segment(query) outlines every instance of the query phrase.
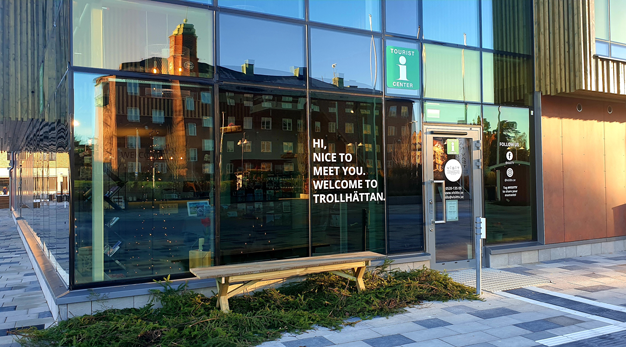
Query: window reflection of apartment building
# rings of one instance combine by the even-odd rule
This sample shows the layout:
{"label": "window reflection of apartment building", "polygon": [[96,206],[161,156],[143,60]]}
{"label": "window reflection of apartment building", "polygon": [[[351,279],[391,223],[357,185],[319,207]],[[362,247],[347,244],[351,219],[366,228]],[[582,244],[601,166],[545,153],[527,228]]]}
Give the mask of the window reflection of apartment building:
{"label": "window reflection of apartment building", "polygon": [[[103,160],[105,164],[110,164],[112,170],[119,175],[123,173],[143,180],[145,175],[191,180],[213,172],[212,159],[214,149],[212,107],[212,88],[181,82],[170,82],[155,80],[120,78],[113,76],[103,76],[96,81],[97,95],[97,120],[96,130],[103,140],[102,144]],[[185,22],[176,28],[170,37],[170,55],[167,59],[161,58],[150,58],[137,62],[121,63],[120,69],[126,71],[148,72],[155,75],[206,76],[211,73],[212,67],[207,64],[199,62],[197,56],[197,39],[193,25]]]}

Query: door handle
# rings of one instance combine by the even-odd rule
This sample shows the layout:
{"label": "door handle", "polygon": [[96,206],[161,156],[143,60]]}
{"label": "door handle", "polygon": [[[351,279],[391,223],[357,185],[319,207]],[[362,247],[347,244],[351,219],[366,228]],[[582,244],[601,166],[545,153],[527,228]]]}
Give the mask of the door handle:
{"label": "door handle", "polygon": [[442,188],[442,209],[443,213],[442,216],[442,220],[437,220],[436,217],[436,209],[434,215],[433,213],[434,220],[434,224],[445,224],[446,222],[446,207],[445,186],[445,180],[433,180],[432,183],[433,191],[433,195],[432,197],[434,201],[434,205],[436,205],[436,188],[437,184],[441,184]]}

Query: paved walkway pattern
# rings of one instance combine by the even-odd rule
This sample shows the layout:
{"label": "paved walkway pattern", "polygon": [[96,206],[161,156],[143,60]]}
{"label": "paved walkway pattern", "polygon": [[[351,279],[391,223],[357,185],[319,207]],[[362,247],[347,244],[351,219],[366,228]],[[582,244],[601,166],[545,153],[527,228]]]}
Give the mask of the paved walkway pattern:
{"label": "paved walkway pattern", "polygon": [[499,269],[519,274],[545,277],[552,282],[545,285],[484,294],[484,301],[429,302],[392,317],[361,321],[338,332],[320,328],[298,335],[285,335],[281,340],[265,343],[261,347],[322,347],[326,346],[357,347],[393,347],[397,346],[416,347],[440,347],[461,346],[484,347],[564,346],[569,347],[626,346],[626,252],[606,255],[573,258]]}
{"label": "paved walkway pattern", "polygon": [[0,209],[0,347],[19,346],[15,341],[15,336],[8,334],[13,329],[34,326],[40,329],[47,327],[54,322],[34,271],[16,227],[7,209]]}

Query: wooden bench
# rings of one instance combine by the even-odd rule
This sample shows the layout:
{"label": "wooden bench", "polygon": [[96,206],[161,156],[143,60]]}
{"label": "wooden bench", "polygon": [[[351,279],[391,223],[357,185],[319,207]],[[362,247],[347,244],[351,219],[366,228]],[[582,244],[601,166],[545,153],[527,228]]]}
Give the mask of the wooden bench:
{"label": "wooden bench", "polygon": [[[217,305],[224,313],[229,311],[228,299],[243,292],[260,281],[286,278],[324,272],[329,272],[356,282],[358,291],[366,290],[363,280],[364,273],[372,260],[384,258],[384,255],[367,251],[314,257],[310,257],[271,261],[189,269],[195,276],[201,279],[215,278],[218,291],[217,295],[218,299]],[[349,270],[353,271],[353,276],[340,271]]]}

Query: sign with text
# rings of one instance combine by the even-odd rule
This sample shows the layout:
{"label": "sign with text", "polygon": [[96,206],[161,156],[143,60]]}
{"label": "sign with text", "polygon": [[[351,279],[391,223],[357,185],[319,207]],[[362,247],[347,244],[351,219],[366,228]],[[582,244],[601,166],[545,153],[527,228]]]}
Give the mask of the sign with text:
{"label": "sign with text", "polygon": [[[313,162],[314,164],[312,182],[313,187],[316,193],[312,194],[314,203],[344,203],[385,201],[384,193],[378,190],[378,180],[374,179],[363,179],[368,176],[366,171],[363,167],[353,166],[348,166],[352,163],[357,163],[356,156],[350,153],[322,153],[321,151],[327,149],[323,139],[313,139],[313,148],[321,150],[320,153],[313,153]],[[341,179],[333,179],[333,177],[341,177]],[[371,189],[375,189],[374,193]]]}
{"label": "sign with text", "polygon": [[419,59],[418,50],[400,47],[387,46],[386,52],[387,82],[387,87],[389,88],[415,90],[419,90]]}

